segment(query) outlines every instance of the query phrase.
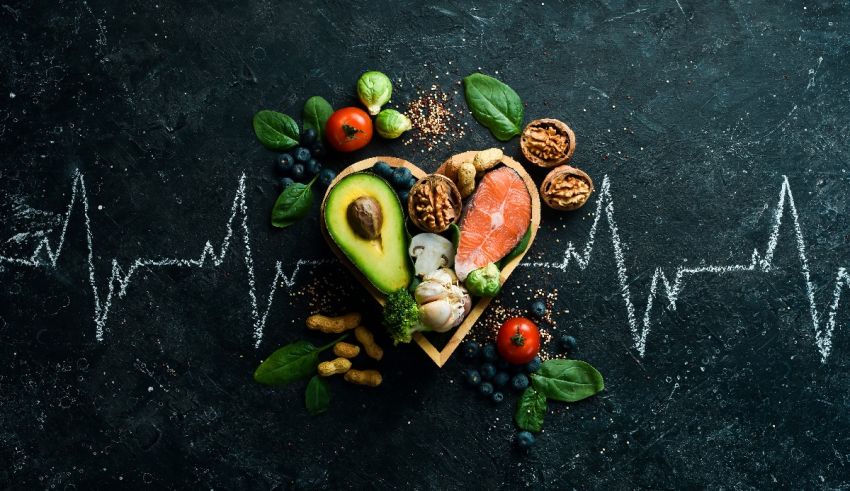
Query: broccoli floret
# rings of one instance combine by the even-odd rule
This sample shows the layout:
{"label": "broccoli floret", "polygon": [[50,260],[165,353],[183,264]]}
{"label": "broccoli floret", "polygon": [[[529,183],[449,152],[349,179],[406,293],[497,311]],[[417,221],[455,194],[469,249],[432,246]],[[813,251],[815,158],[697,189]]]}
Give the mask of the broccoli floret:
{"label": "broccoli floret", "polygon": [[389,294],[383,310],[383,324],[395,344],[411,342],[413,333],[418,331],[425,330],[424,326],[419,322],[420,318],[419,308],[413,296],[405,289],[400,289]]}

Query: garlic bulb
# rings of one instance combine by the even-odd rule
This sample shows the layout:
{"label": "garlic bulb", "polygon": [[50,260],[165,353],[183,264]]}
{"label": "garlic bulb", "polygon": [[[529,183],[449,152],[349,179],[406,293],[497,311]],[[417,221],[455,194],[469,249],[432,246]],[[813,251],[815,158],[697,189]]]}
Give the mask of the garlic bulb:
{"label": "garlic bulb", "polygon": [[460,324],[471,309],[471,299],[465,288],[459,285],[457,277],[451,269],[442,268],[426,275],[415,291],[415,299],[420,306],[421,322],[431,330],[439,332],[444,332]]}

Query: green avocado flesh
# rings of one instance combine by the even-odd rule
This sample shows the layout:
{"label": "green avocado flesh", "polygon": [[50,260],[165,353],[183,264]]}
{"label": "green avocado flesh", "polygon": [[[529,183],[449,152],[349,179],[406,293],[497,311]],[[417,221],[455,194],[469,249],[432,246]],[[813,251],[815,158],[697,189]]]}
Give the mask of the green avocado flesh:
{"label": "green avocado flesh", "polygon": [[[408,286],[413,277],[410,266],[407,251],[407,240],[404,224],[404,215],[398,197],[390,185],[383,179],[372,174],[360,172],[351,174],[341,179],[329,192],[323,213],[327,231],[337,246],[369,281],[373,285],[380,291],[386,294]],[[382,222],[377,239],[366,239],[352,227],[348,217],[348,206],[361,197],[373,198],[381,208]]]}

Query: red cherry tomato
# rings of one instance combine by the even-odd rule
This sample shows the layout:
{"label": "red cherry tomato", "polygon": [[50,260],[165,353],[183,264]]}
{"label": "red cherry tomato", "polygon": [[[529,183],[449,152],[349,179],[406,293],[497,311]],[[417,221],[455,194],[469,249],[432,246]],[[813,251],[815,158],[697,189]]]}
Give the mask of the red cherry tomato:
{"label": "red cherry tomato", "polygon": [[528,319],[520,317],[516,317],[505,321],[498,332],[496,344],[500,357],[510,363],[516,365],[524,364],[533,360],[538,353],[540,348],[540,336],[538,328],[535,323]]}
{"label": "red cherry tomato", "polygon": [[340,152],[351,152],[362,148],[370,142],[373,134],[373,124],[368,114],[360,108],[354,107],[346,107],[333,112],[326,124],[325,132],[328,143],[336,150]]}

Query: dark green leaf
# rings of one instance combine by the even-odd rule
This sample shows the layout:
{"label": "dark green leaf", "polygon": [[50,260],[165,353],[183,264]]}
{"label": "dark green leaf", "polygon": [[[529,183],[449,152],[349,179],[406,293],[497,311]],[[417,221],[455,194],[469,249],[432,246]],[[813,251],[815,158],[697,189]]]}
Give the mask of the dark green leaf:
{"label": "dark green leaf", "polygon": [[496,79],[479,73],[475,73],[464,78],[465,97],[472,114],[479,123],[488,128],[497,139],[508,142],[512,137],[520,134],[524,113],[522,102],[516,92],[510,87]]}
{"label": "dark green leaf", "polygon": [[534,432],[539,432],[541,431],[547,409],[546,396],[538,392],[534,388],[530,387],[524,391],[518,403],[515,418],[518,427],[523,430]]}
{"label": "dark green leaf", "polygon": [[271,224],[276,227],[284,228],[289,226],[305,216],[310,210],[313,200],[312,184],[315,180],[315,178],[307,184],[293,183],[287,186],[281,193],[277,199],[272,211]]}
{"label": "dark green leaf", "polygon": [[281,151],[287,150],[297,145],[299,138],[299,129],[297,123],[288,115],[273,111],[267,110],[262,110],[255,114],[253,120],[253,127],[257,137],[263,145],[272,150]]}
{"label": "dark green leaf", "polygon": [[254,380],[260,383],[268,385],[278,385],[288,383],[305,378],[315,373],[318,362],[319,351],[311,343],[304,341],[299,341],[280,348],[269,356],[254,372]]}
{"label": "dark green leaf", "polygon": [[529,244],[531,236],[531,226],[529,226],[525,233],[518,244],[501,260],[499,266],[501,270],[506,264],[523,253],[527,248]]}
{"label": "dark green leaf", "polygon": [[307,386],[305,396],[305,402],[307,410],[311,415],[316,415],[326,411],[329,407],[330,395],[327,385],[319,376],[314,375],[310,380]]}
{"label": "dark green leaf", "polygon": [[305,103],[302,113],[302,122],[305,129],[310,128],[314,129],[317,135],[317,138],[320,142],[324,134],[326,122],[333,112],[333,108],[327,100],[320,96],[312,96]]}
{"label": "dark green leaf", "polygon": [[452,223],[449,227],[449,232],[451,241],[455,250],[457,250],[459,244],[461,232],[460,227],[456,223]]}
{"label": "dark green leaf", "polygon": [[591,396],[604,389],[603,377],[595,368],[583,361],[575,360],[553,359],[543,363],[539,371],[531,375],[533,387],[549,399],[567,402],[575,402]]}

